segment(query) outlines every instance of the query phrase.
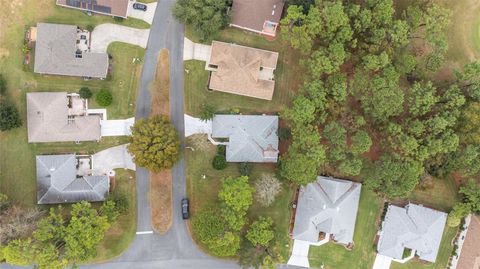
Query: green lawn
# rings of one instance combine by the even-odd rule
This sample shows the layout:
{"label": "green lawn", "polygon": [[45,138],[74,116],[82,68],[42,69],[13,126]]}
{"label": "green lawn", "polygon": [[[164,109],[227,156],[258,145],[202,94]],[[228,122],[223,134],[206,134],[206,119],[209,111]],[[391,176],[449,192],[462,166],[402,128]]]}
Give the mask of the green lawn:
{"label": "green lawn", "polygon": [[309,259],[311,267],[319,267],[323,264],[325,269],[349,268],[362,269],[368,269],[372,268],[375,257],[375,252],[374,239],[379,226],[378,223],[380,217],[383,201],[379,198],[374,193],[363,188],[361,194],[354,235],[354,249],[350,251],[346,249],[341,245],[335,244],[330,242],[324,245],[316,247],[310,246]]}
{"label": "green lawn", "polygon": [[135,172],[129,170],[117,169],[116,171],[115,188],[111,194],[118,194],[127,197],[129,208],[128,206],[128,211],[121,215],[118,219],[107,232],[104,239],[98,247],[97,250],[97,257],[92,262],[108,260],[120,255],[130,244],[135,237],[136,225],[136,203],[135,190],[136,186],[135,181]]}
{"label": "green lawn", "polygon": [[[237,109],[244,113],[275,112],[283,111],[291,101],[303,79],[303,70],[299,62],[300,56],[298,52],[285,45],[279,38],[273,41],[269,41],[258,35],[232,28],[227,28],[220,33],[216,40],[227,42],[231,42],[242,45],[279,52],[279,58],[277,68],[275,72],[275,80],[276,82],[273,100],[269,101],[226,93],[208,91],[207,87],[209,72],[205,71],[205,62],[197,61],[194,60],[185,62],[185,108],[187,113],[195,116],[199,115],[203,104],[209,104],[214,106],[218,112],[227,112],[233,109]],[[187,36],[195,40],[196,39],[187,26]]]}
{"label": "green lawn", "polygon": [[452,178],[449,177],[445,179],[435,179],[435,182],[432,188],[422,189],[421,187],[417,187],[408,198],[410,201],[424,205],[435,209],[444,211],[449,212],[453,206],[458,200],[457,188],[454,183]]}
{"label": "green lawn", "polygon": [[[194,151],[187,150],[186,154],[187,170],[187,191],[191,204],[191,214],[195,215],[202,207],[215,204],[217,200],[217,194],[221,187],[222,179],[230,176],[235,177],[240,176],[238,164],[230,163],[225,170],[219,171],[212,168],[211,161],[216,152],[216,148],[212,145],[208,150],[204,151],[198,149]],[[274,221],[276,240],[276,247],[283,256],[288,259],[290,239],[288,235],[290,213],[289,206],[292,198],[293,190],[284,182],[283,189],[272,205],[266,208],[261,206],[254,201],[254,203],[249,210],[248,215],[249,219],[255,219],[259,216],[270,216]],[[276,166],[272,165],[255,164],[250,178],[251,186],[258,179],[263,172],[273,172]],[[205,180],[201,177],[205,175]],[[194,239],[196,234],[193,234]]]}

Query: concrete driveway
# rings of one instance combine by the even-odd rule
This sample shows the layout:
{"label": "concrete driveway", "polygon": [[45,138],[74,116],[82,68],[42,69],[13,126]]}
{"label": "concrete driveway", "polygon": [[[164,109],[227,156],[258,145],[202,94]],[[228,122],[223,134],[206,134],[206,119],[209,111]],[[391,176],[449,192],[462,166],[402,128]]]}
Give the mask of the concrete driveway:
{"label": "concrete driveway", "polygon": [[201,120],[201,119],[190,116],[186,114],[184,116],[185,136],[186,137],[190,136],[194,134],[210,134],[212,131],[212,125],[211,120],[205,121]]}
{"label": "concrete driveway", "polygon": [[291,265],[301,267],[309,268],[309,264],[308,255],[309,251],[310,243],[305,241],[299,240],[294,240],[293,248],[292,250],[292,254],[287,263],[289,265]]}
{"label": "concrete driveway", "polygon": [[133,4],[137,2],[135,1],[129,1],[129,4],[127,12],[127,17],[135,18],[138,19],[142,20],[150,24],[151,25],[153,21],[154,16],[157,5],[157,2],[149,3],[148,4],[142,3],[143,4],[147,5],[147,11],[137,10],[133,8]]}
{"label": "concrete driveway", "polygon": [[211,53],[211,46],[198,43],[191,42],[188,38],[184,38],[184,45],[183,60],[196,60],[205,61],[205,62],[209,61]]}
{"label": "concrete driveway", "polygon": [[101,123],[101,136],[130,136],[131,134],[131,128],[134,124],[135,120],[134,117],[122,120],[101,120],[100,125]]}
{"label": "concrete driveway", "polygon": [[139,46],[143,48],[146,48],[150,32],[150,29],[139,29],[113,24],[108,23],[99,25],[92,31],[91,36],[91,41],[90,48],[91,52],[107,52],[108,45],[113,42],[121,42]]}
{"label": "concrete driveway", "polygon": [[392,258],[385,256],[382,255],[377,253],[373,267],[373,269],[389,269],[392,261]]}
{"label": "concrete driveway", "polygon": [[133,161],[132,156],[128,153],[127,148],[127,144],[122,145],[109,148],[104,150],[97,153],[92,156],[92,166],[93,174],[104,174],[108,173],[114,169],[123,168],[125,169],[136,170],[136,167]]}

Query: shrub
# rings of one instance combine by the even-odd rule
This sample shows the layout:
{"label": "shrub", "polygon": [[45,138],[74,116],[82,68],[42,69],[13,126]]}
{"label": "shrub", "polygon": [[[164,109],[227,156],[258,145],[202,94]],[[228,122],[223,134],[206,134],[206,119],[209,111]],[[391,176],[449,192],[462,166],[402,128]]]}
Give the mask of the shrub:
{"label": "shrub", "polygon": [[126,196],[127,195],[121,194],[116,193],[112,195],[114,196],[109,197],[109,200],[112,200],[115,204],[115,208],[120,214],[124,213],[128,210],[129,206],[129,202]]}
{"label": "shrub", "polygon": [[114,21],[119,22],[123,22],[124,20],[124,18],[115,16],[114,19]]}
{"label": "shrub", "polygon": [[90,32],[92,32],[93,31],[95,27],[94,26],[89,24],[89,25],[86,26],[86,30]]}
{"label": "shrub", "polygon": [[5,102],[0,102],[0,131],[6,131],[15,128],[20,127],[22,124],[19,113],[16,107],[12,104]]}
{"label": "shrub", "polygon": [[110,91],[106,90],[107,89],[103,89],[99,91],[96,96],[96,102],[101,106],[106,107],[110,105],[112,103],[113,97]]}
{"label": "shrub", "polygon": [[257,201],[263,206],[269,206],[274,202],[275,198],[281,190],[281,182],[276,178],[274,174],[266,173],[262,175],[260,179],[255,182],[255,189],[256,191],[255,196]]}
{"label": "shrub", "polygon": [[217,145],[217,154],[220,155],[225,156],[226,152],[226,146],[224,145]]}
{"label": "shrub", "polygon": [[0,74],[0,95],[5,95],[7,88],[6,81],[2,74]]}
{"label": "shrub", "polygon": [[212,161],[212,165],[214,169],[218,170],[222,170],[226,168],[227,166],[227,164],[225,156],[217,154],[213,159]]}
{"label": "shrub", "polygon": [[208,104],[204,104],[201,109],[200,114],[200,119],[204,121],[210,120],[214,117],[216,109],[214,106]]}
{"label": "shrub", "polygon": [[279,128],[278,131],[278,136],[280,140],[287,140],[291,139],[291,130],[288,128]]}
{"label": "shrub", "polygon": [[79,93],[80,97],[84,99],[88,99],[92,97],[93,94],[91,90],[87,87],[82,87],[79,91]]}
{"label": "shrub", "polygon": [[253,166],[252,164],[247,162],[244,162],[239,164],[239,171],[242,176],[250,176]]}
{"label": "shrub", "polygon": [[272,226],[274,221],[269,217],[261,217],[252,223],[249,228],[247,232],[246,237],[254,246],[258,246],[267,247],[274,237],[274,232]]}

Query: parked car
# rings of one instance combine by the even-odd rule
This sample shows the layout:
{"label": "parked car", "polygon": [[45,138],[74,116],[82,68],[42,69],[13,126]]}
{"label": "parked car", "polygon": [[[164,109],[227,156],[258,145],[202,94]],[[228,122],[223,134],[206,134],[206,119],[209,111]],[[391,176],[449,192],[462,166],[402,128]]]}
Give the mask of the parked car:
{"label": "parked car", "polygon": [[182,212],[182,218],[184,219],[188,219],[189,217],[189,200],[187,198],[183,198],[181,202]]}
{"label": "parked car", "polygon": [[147,9],[147,5],[140,3],[134,3],[133,6],[134,9],[139,10],[146,11]]}

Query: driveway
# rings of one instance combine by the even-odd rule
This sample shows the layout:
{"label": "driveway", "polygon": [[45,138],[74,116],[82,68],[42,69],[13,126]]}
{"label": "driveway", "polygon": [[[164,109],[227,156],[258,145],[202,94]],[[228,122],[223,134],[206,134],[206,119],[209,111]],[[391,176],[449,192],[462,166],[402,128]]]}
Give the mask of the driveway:
{"label": "driveway", "polygon": [[108,173],[114,169],[123,168],[125,169],[136,170],[135,164],[134,164],[132,156],[128,153],[127,148],[127,144],[122,145],[109,148],[104,150],[97,153],[92,156],[92,171],[95,175]]}
{"label": "driveway", "polygon": [[287,263],[289,265],[297,266],[302,267],[309,268],[309,264],[308,255],[309,251],[310,243],[305,241],[299,240],[294,240],[294,242],[291,256]]}
{"label": "driveway", "polygon": [[389,257],[385,256],[382,255],[377,253],[373,267],[373,269],[389,269],[392,261],[393,259]]}
{"label": "driveway", "polygon": [[139,19],[144,21],[150,24],[152,24],[155,12],[157,6],[157,2],[149,3],[148,4],[142,3],[143,4],[147,5],[147,11],[137,10],[133,8],[133,4],[137,2],[135,1],[129,1],[127,13],[127,17],[129,17]]}
{"label": "driveway", "polygon": [[107,136],[130,136],[131,134],[131,128],[134,124],[135,120],[133,117],[128,119],[122,120],[101,120],[100,124],[101,126],[101,135],[102,137]]}
{"label": "driveway", "polygon": [[198,43],[191,42],[188,38],[184,38],[184,48],[183,59],[186,60],[198,60],[208,62],[210,58],[211,52],[211,46]]}
{"label": "driveway", "polygon": [[185,137],[192,136],[190,135],[197,134],[210,134],[212,131],[212,125],[211,120],[205,121],[201,120],[201,119],[190,116],[186,114],[184,116],[185,133]]}
{"label": "driveway", "polygon": [[149,37],[150,29],[139,29],[113,24],[108,23],[99,25],[92,31],[91,36],[91,41],[90,48],[91,52],[96,52],[103,53],[107,52],[108,45],[113,42],[121,42],[139,46],[143,48],[147,48],[147,42]]}

